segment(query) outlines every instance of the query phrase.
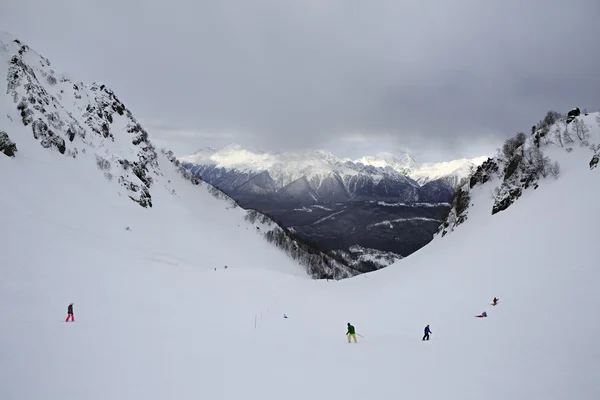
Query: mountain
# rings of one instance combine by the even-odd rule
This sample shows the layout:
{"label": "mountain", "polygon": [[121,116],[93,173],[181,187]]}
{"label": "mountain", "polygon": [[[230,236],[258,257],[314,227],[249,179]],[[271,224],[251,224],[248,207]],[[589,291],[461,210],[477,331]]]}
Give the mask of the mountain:
{"label": "mountain", "polygon": [[[317,278],[345,278],[360,272],[315,249],[262,214],[241,209],[236,202],[214,187],[191,175],[167,149],[159,150],[154,147],[147,132],[116,94],[103,84],[72,81],[60,73],[48,60],[8,34],[1,34],[0,39],[0,76],[2,80],[0,127],[0,180],[2,187],[0,206],[5,217],[3,225],[15,229],[14,225],[23,224],[26,230],[41,225],[71,232],[68,240],[58,247],[67,263],[72,262],[70,253],[80,251],[72,247],[73,233],[86,239],[89,246],[107,244],[113,252],[129,247],[141,249],[147,262],[167,265],[186,265],[212,269],[228,265],[234,268],[245,268],[248,255],[257,252],[255,263]],[[229,243],[236,249],[226,256],[213,253],[218,243]],[[38,244],[32,242],[26,247],[35,249]]]}
{"label": "mountain", "polygon": [[[281,190],[296,181],[306,178],[315,196],[307,196],[299,191],[298,205],[329,204],[340,202],[368,200],[393,200],[403,202],[448,200],[454,186],[487,158],[464,159],[441,163],[418,163],[408,154],[381,153],[376,155],[353,160],[337,157],[331,153],[322,150],[275,153],[248,150],[237,144],[231,144],[219,150],[209,148],[200,150],[190,155],[179,158],[188,169],[231,194],[275,195]],[[423,185],[435,181],[449,189],[447,193],[440,194],[441,198],[434,198],[429,192],[420,190]],[[258,175],[263,175],[262,184],[255,184],[251,187],[256,190],[249,193],[243,183]]]}
{"label": "mountain", "polygon": [[447,182],[452,188],[463,178],[467,177],[471,172],[475,168],[482,164],[489,157],[479,157],[471,159],[464,158],[447,162],[433,163],[417,163],[409,154],[403,154],[381,153],[375,156],[364,157],[355,161],[366,165],[370,165],[381,168],[389,167],[409,177],[417,182],[421,185],[425,185],[429,182],[440,180]]}
{"label": "mountain", "polygon": [[527,137],[523,132],[506,141],[498,155],[483,162],[471,175],[466,183],[457,189],[448,218],[440,228],[438,234],[445,235],[466,221],[469,217],[473,203],[472,196],[479,191],[481,186],[485,186],[494,202],[488,211],[494,215],[506,210],[522,197],[529,197],[531,191],[536,189],[550,177],[558,178],[565,164],[570,168],[574,169],[584,165],[591,170],[596,168],[600,159],[600,113],[582,115],[577,107],[565,115],[551,111],[537,124],[533,126],[531,136]]}
{"label": "mountain", "polygon": [[[244,227],[241,209],[226,210],[226,204],[178,177],[174,168],[164,170],[182,192],[178,201],[161,189],[154,192],[152,210],[114,194],[113,182],[95,179],[98,173],[85,157],[68,158],[42,148],[29,129],[7,132],[19,147],[14,159],[0,154],[1,203],[4,211],[0,231],[2,261],[0,265],[1,399],[97,400],[106,399],[232,399],[295,400],[341,398],[348,400],[417,398],[421,400],[597,399],[600,347],[592,340],[600,334],[600,322],[594,305],[600,278],[597,247],[600,222],[600,173],[597,149],[593,151],[580,140],[565,146],[549,144],[542,149],[548,167],[560,162],[559,178],[539,176],[507,209],[491,214],[504,197],[494,197],[497,188],[531,178],[528,160],[504,171],[520,146],[508,145],[505,161],[494,158],[474,176],[464,220],[420,250],[382,270],[339,281],[313,281],[297,275],[297,265]],[[575,119],[589,126],[589,145],[600,143],[597,125],[592,114]],[[359,343],[346,343],[347,322],[355,325]],[[67,305],[73,301],[76,323],[64,323]],[[420,340],[427,323],[433,332],[428,343]],[[496,307],[489,305],[495,295],[501,300]],[[487,319],[474,317],[487,310]]]}
{"label": "mountain", "polygon": [[[208,148],[180,158],[184,167],[203,180],[219,188],[238,201],[241,206],[265,213],[303,239],[312,242],[328,251],[345,251],[344,259],[352,259],[352,246],[364,247],[371,252],[392,252],[399,258],[405,257],[428,243],[447,215],[455,186],[486,158],[466,159],[436,164],[419,164],[408,154],[383,153],[354,160],[338,157],[323,150],[274,153],[248,150],[237,144],[231,144],[219,150]],[[379,261],[393,258],[379,257]],[[384,221],[397,221],[391,225]]]}

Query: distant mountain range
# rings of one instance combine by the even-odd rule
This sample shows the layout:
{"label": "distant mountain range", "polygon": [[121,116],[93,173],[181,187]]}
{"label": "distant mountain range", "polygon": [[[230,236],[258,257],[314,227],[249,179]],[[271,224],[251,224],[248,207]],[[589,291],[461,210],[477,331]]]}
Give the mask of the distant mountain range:
{"label": "distant mountain range", "polygon": [[383,153],[354,160],[336,157],[332,153],[320,150],[278,153],[252,152],[235,143],[218,150],[210,148],[202,149],[189,156],[180,157],[180,161],[189,169],[203,179],[239,199],[262,197],[270,202],[300,205],[329,204],[374,200],[404,202],[447,202],[451,197],[454,186],[487,158],[463,159],[440,163],[418,163],[407,153]]}
{"label": "distant mountain range", "polygon": [[419,163],[407,153],[382,153],[357,159],[341,158],[323,150],[273,153],[248,150],[235,143],[219,149],[203,148],[190,155],[179,158],[183,166],[203,180],[217,187],[235,199],[242,207],[255,209],[268,215],[300,236],[321,246],[326,250],[347,250],[354,246],[360,246],[370,251],[377,250],[406,256],[429,242],[448,212],[455,186],[488,158],[463,159],[440,163]]}

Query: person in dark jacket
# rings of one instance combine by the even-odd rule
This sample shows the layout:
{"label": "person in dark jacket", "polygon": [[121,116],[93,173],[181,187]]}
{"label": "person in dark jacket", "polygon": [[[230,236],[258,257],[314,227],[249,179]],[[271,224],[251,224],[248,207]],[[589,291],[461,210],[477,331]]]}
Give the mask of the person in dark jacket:
{"label": "person in dark jacket", "polygon": [[351,341],[351,338],[353,338],[355,343],[357,342],[357,340],[354,326],[352,326],[349,322],[347,325],[348,329],[347,331],[348,343],[352,342]]}
{"label": "person in dark jacket", "polygon": [[68,307],[68,311],[67,312],[68,314],[65,322],[68,322],[70,318],[71,319],[73,323],[75,321],[74,318],[73,303],[70,303]]}
{"label": "person in dark jacket", "polygon": [[422,340],[429,340],[429,336],[431,332],[429,324],[425,327],[424,331],[424,335]]}

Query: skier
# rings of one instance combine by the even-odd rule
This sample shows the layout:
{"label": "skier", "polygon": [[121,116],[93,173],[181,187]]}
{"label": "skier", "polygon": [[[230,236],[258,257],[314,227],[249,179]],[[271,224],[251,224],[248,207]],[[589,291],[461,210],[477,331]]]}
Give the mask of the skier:
{"label": "skier", "polygon": [[75,320],[74,321],[73,303],[70,303],[68,307],[68,311],[67,312],[68,314],[65,322],[68,322],[70,318],[71,319],[73,323]]}
{"label": "skier", "polygon": [[481,314],[476,316],[478,318],[483,318],[487,317],[487,313],[485,311]]}
{"label": "skier", "polygon": [[431,332],[432,333],[430,329],[430,325],[429,324],[425,327],[424,331],[424,335],[422,340],[429,340],[429,336]]}
{"label": "skier", "polygon": [[494,297],[492,305],[495,305],[493,306],[497,305],[497,303],[499,299],[495,297]]}
{"label": "skier", "polygon": [[347,325],[348,329],[347,331],[348,343],[352,342],[351,341],[351,338],[353,338],[355,343],[357,343],[357,340],[354,326],[352,326],[349,322]]}

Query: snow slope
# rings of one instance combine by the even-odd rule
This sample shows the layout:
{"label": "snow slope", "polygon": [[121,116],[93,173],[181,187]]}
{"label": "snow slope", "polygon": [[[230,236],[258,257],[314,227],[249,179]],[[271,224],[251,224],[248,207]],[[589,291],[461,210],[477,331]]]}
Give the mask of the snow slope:
{"label": "snow slope", "polygon": [[[0,96],[0,132],[5,132],[17,148],[15,158],[9,158],[0,152],[0,181],[5,195],[0,200],[3,211],[30,226],[44,223],[76,231],[80,234],[146,250],[146,258],[169,264],[195,265],[211,269],[224,266],[248,267],[248,255],[254,254],[252,267],[269,268],[288,273],[303,275],[311,269],[303,260],[312,257],[298,249],[281,251],[264,239],[267,232],[280,238],[278,247],[295,246],[279,227],[271,221],[244,210],[217,190],[192,178],[176,161],[171,152],[156,150],[149,139],[149,135],[115,94],[103,84],[75,82],[57,72],[51,62],[8,34],[0,34],[0,77],[6,80]],[[222,243],[231,243],[235,249],[224,256],[214,251]],[[332,267],[343,275],[344,267],[332,262],[325,269]],[[301,262],[291,260],[285,252]]]}
{"label": "snow slope", "polygon": [[[414,254],[385,269],[343,281],[313,281],[264,269],[236,268],[213,270],[209,259],[220,265],[236,254],[241,238],[222,240],[181,235],[165,221],[160,240],[152,237],[160,228],[141,224],[143,208],[114,198],[103,198],[133,230],[108,230],[104,208],[100,214],[95,189],[74,202],[65,183],[58,192],[56,182],[73,181],[74,187],[87,181],[76,168],[50,169],[55,155],[33,145],[27,172],[40,179],[12,179],[18,158],[0,157],[0,181],[10,186],[2,197],[2,208],[9,207],[0,229],[4,259],[0,271],[0,314],[3,330],[0,340],[0,398],[5,399],[228,399],[305,399],[309,398],[380,399],[416,398],[423,399],[600,399],[600,347],[593,339],[600,334],[600,318],[593,304],[600,279],[597,251],[597,229],[600,223],[600,172],[589,169],[589,151],[580,148],[570,153],[556,147],[547,152],[561,163],[561,178],[541,180],[538,190],[528,190],[512,207],[491,217],[493,181],[474,187],[468,221]],[[267,247],[245,254],[246,264],[287,262],[285,258],[268,260],[271,249]],[[352,322],[361,336],[357,345],[345,342],[345,323]],[[76,323],[63,323],[66,305],[75,302]],[[218,236],[224,213],[214,217],[211,233]],[[431,323],[432,341],[421,342],[422,328]],[[67,218],[64,202],[76,208],[76,218]],[[173,212],[188,213],[174,205],[165,215],[174,220]],[[486,309],[489,315],[484,321],[473,317]],[[501,299],[497,308],[488,305],[495,295]]]}
{"label": "snow slope", "polygon": [[[54,150],[42,148],[27,129],[3,122],[19,149],[14,159],[0,154],[1,255],[0,274],[0,399],[16,400],[225,399],[449,399],[472,400],[600,399],[600,347],[594,340],[600,333],[600,318],[593,301],[600,283],[597,249],[599,220],[600,170],[590,170],[590,150],[575,146],[570,154],[558,147],[545,150],[561,167],[561,177],[540,180],[538,189],[526,190],[510,208],[491,216],[492,190],[500,183],[493,180],[472,189],[468,220],[455,230],[388,268],[342,281],[307,280],[290,259],[242,225],[242,214],[178,177],[177,170],[164,168],[154,187],[152,210],[120,197],[112,181],[96,178],[95,160],[85,157],[67,158]],[[346,322],[352,322],[360,335],[358,345],[345,342]],[[76,323],[64,323],[67,303],[74,302]],[[433,332],[430,342],[421,342],[422,328],[429,323]],[[162,189],[170,179],[179,196]],[[589,142],[600,143],[597,125]],[[473,317],[486,309],[490,317],[483,320]],[[488,305],[495,295],[501,299],[497,308]],[[158,153],[158,165],[167,165]]]}

